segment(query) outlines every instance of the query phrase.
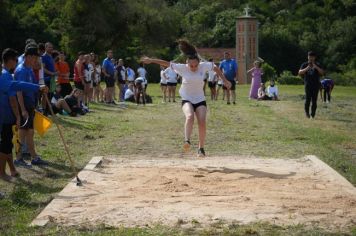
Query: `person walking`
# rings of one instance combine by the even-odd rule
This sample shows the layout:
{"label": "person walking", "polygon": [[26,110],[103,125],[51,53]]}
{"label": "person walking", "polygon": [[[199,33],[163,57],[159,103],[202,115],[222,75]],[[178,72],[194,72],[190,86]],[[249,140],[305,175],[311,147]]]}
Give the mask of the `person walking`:
{"label": "person walking", "polygon": [[[318,93],[320,86],[320,76],[324,75],[324,70],[320,63],[316,61],[316,53],[312,51],[308,51],[308,61],[303,63],[300,68],[298,74],[304,78],[305,94],[305,104],[304,108],[306,117],[314,120],[316,114]],[[311,114],[310,111],[310,102],[311,104]]]}

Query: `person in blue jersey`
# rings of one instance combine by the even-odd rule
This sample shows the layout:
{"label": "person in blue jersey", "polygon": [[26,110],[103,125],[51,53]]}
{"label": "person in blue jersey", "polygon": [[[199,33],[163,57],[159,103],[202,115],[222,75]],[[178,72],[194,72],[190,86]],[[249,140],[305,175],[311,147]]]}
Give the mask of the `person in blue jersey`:
{"label": "person in blue jersey", "polygon": [[[16,169],[14,165],[13,166],[12,149],[13,148],[12,139],[13,135],[12,126],[16,124],[17,128],[19,127],[20,123],[20,116],[17,104],[16,91],[28,91],[37,92],[40,88],[45,92],[45,86],[41,87],[35,84],[14,81],[11,72],[15,69],[17,62],[17,53],[15,50],[8,48],[3,51],[2,56],[3,63],[4,67],[3,69],[0,68],[0,109],[1,109],[0,116],[0,131],[1,135],[0,142],[0,178],[6,180],[10,180],[12,175],[14,177],[20,176]],[[5,173],[6,161],[10,167],[11,177]]]}
{"label": "person in blue jersey", "polygon": [[[40,156],[36,153],[34,143],[34,118],[36,105],[36,98],[37,94],[34,92],[17,92],[17,97],[21,113],[21,125],[19,131],[20,144],[25,142],[32,159],[31,164],[36,165],[43,165],[48,164],[42,160]],[[15,80],[25,82],[34,83],[35,77],[32,68],[38,60],[39,55],[38,48],[36,44],[31,44],[26,46],[25,53],[25,58],[24,62],[17,67],[15,71],[14,76]],[[15,164],[20,166],[29,167],[31,166],[22,159],[21,151],[15,160]]]}
{"label": "person in blue jersey", "polygon": [[321,82],[320,92],[321,98],[321,100],[325,103],[330,103],[331,97],[331,93],[334,87],[334,81],[332,79],[325,77]]}
{"label": "person in blue jersey", "polygon": [[46,43],[45,44],[45,53],[42,55],[41,55],[43,66],[44,64],[44,80],[46,85],[50,90],[54,90],[55,89],[50,87],[51,83],[51,79],[54,79],[54,76],[58,75],[55,69],[55,63],[53,58],[52,57],[53,47],[52,43],[48,42]]}
{"label": "person in blue jersey", "polygon": [[111,104],[115,104],[113,96],[114,96],[115,84],[115,77],[114,79],[115,73],[115,66],[112,62],[111,60],[113,57],[113,52],[112,50],[108,50],[107,52],[107,56],[104,60],[102,66],[102,72],[105,78],[106,85],[106,89],[105,98],[106,103]]}
{"label": "person in blue jersey", "polygon": [[229,106],[231,100],[230,99],[231,96],[233,104],[236,104],[236,91],[235,93],[236,87],[237,76],[238,66],[236,60],[231,58],[231,56],[229,52],[224,52],[224,60],[221,62],[219,67],[223,72],[226,78],[231,84],[231,88],[226,90],[227,99],[227,103]]}

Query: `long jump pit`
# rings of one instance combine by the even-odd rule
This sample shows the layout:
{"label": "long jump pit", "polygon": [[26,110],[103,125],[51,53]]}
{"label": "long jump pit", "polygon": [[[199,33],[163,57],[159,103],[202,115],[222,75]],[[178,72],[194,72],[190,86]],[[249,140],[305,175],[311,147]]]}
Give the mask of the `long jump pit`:
{"label": "long jump pit", "polygon": [[37,226],[43,226],[48,223],[66,226],[91,226],[106,225],[112,227],[145,227],[157,224],[188,227],[199,222],[200,226],[208,226],[220,222],[228,224],[246,224],[254,222],[267,222],[278,225],[294,225],[301,224],[329,229],[342,229],[356,225],[356,188],[331,168],[314,156],[309,156],[299,159],[275,159],[235,156],[221,157],[208,157],[203,159],[191,158],[180,158],[170,159],[164,158],[122,156],[118,157],[95,157],[78,175],[83,181],[83,186],[77,186],[73,179],[38,216],[31,224]]}

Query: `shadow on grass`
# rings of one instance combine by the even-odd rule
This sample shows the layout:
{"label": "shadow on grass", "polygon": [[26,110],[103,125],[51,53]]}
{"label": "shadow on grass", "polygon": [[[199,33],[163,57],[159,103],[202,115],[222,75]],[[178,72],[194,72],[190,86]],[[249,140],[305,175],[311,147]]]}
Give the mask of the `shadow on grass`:
{"label": "shadow on grass", "polygon": [[56,193],[62,190],[62,187],[53,187],[45,185],[45,182],[44,184],[40,183],[33,183],[27,180],[20,178],[18,178],[17,183],[22,184],[22,185],[27,187],[31,192],[35,192],[43,194],[47,194]]}
{"label": "shadow on grass", "polygon": [[246,178],[249,178],[247,179],[254,178],[263,178],[280,179],[284,179],[295,175],[297,173],[295,172],[291,172],[288,174],[277,174],[261,171],[256,170],[252,169],[235,169],[225,168],[226,167],[219,169],[213,169],[211,170],[202,168],[198,168],[199,171],[207,172],[208,174],[215,173],[231,174],[236,173],[247,174],[252,176]]}

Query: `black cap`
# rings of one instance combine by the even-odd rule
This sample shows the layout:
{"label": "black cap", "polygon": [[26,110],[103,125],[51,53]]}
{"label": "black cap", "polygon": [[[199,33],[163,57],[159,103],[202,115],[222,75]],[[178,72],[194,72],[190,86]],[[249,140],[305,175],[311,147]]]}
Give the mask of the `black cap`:
{"label": "black cap", "polygon": [[312,51],[309,51],[308,54],[308,56],[316,56],[316,53]]}
{"label": "black cap", "polygon": [[37,44],[32,43],[27,45],[26,44],[25,51],[25,56],[30,55],[39,56],[38,49],[38,48]]}

